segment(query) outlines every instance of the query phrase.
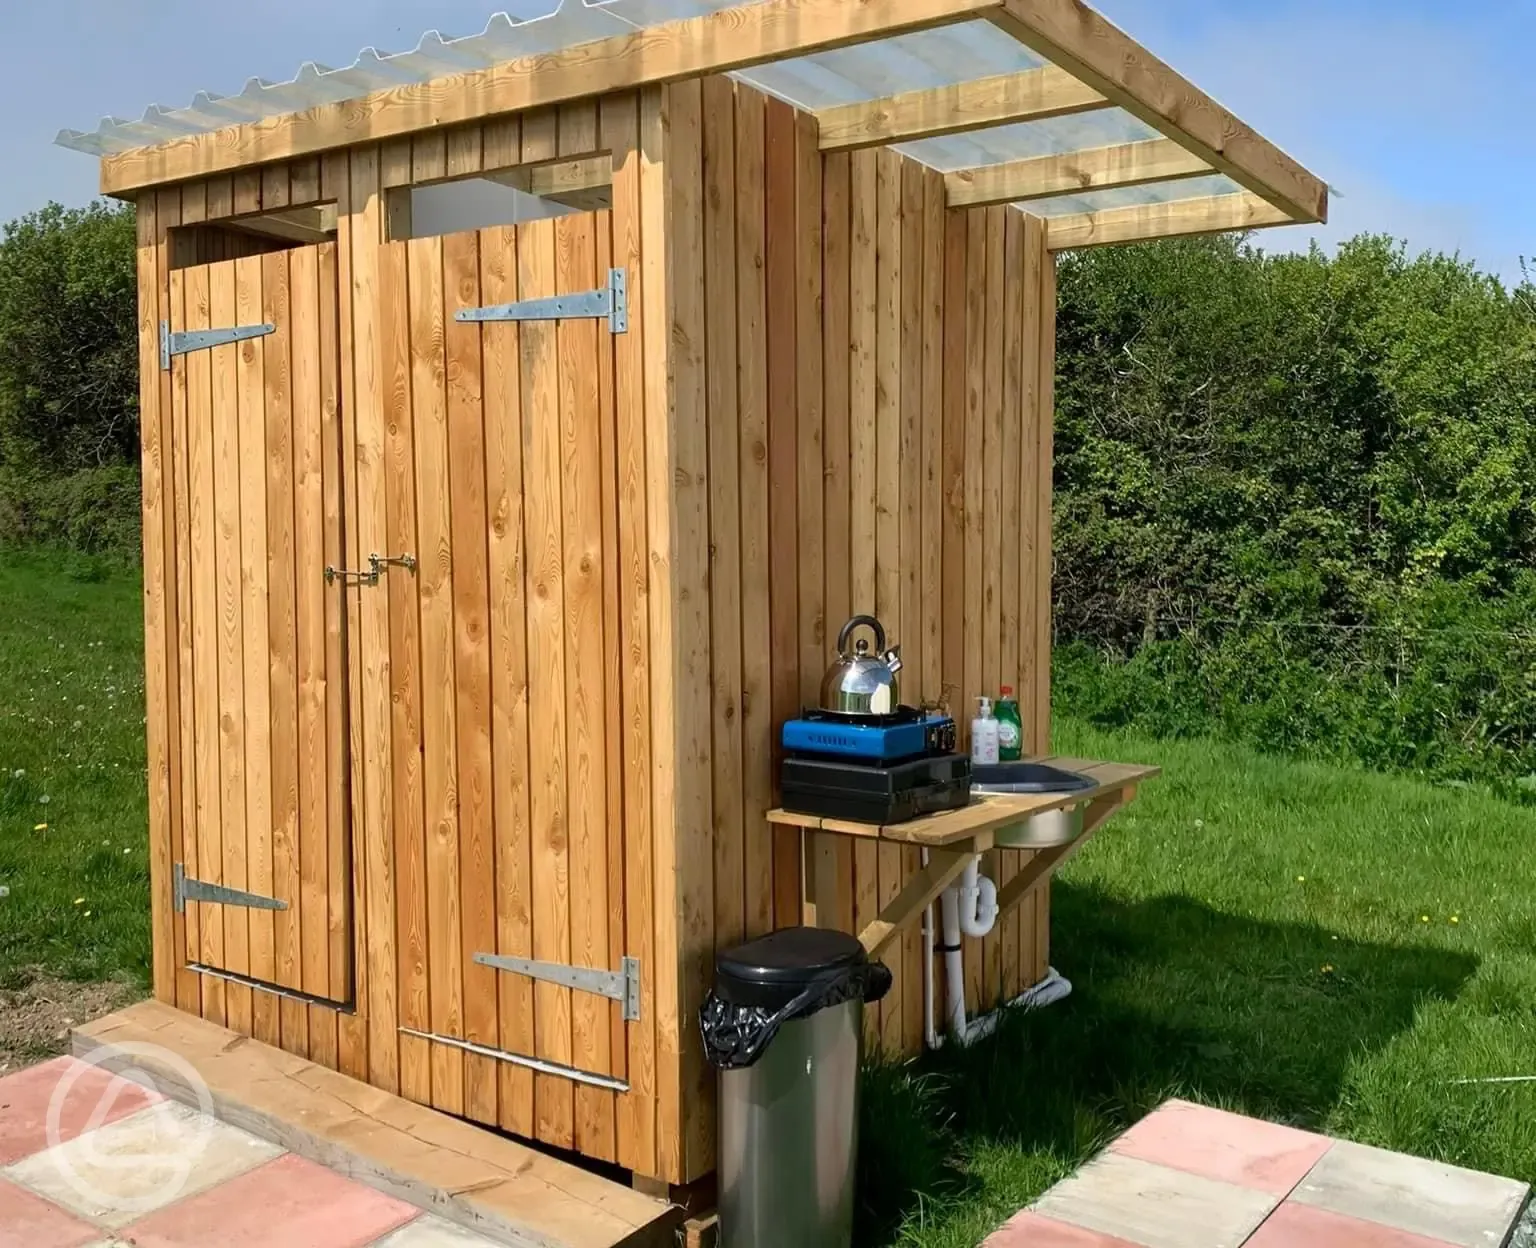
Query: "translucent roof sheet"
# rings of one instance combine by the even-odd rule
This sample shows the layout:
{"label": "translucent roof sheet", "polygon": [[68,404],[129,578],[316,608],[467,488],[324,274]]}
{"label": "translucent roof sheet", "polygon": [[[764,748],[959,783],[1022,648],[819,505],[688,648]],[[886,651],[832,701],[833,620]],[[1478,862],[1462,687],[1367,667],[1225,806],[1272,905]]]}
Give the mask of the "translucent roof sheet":
{"label": "translucent roof sheet", "polygon": [[[137,121],[108,117],[93,132],[61,131],[56,142],[100,157],[174,138],[362,96],[397,84],[418,82],[554,50],[742,3],[736,0],[552,0],[546,13],[521,19],[497,12],[480,33],[452,39],[430,30],[411,49],[391,54],[366,47],[351,65],[337,69],[308,61],[287,83],[251,79],[237,95],[200,94],[183,107],[151,106]],[[735,73],[737,78],[803,109],[813,110],[1040,67],[1042,59],[987,21],[976,20],[780,61]],[[937,170],[949,171],[1152,138],[1157,132],[1119,108],[902,143],[897,150]],[[1030,201],[1029,211],[1048,216],[1241,191],[1229,178],[1215,177]]]}

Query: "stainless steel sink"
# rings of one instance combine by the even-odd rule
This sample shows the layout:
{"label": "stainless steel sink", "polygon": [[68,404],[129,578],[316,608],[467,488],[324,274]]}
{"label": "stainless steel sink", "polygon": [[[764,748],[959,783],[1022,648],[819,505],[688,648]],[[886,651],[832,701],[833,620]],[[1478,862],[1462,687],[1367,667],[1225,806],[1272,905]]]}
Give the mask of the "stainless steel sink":
{"label": "stainless steel sink", "polygon": [[[1043,763],[1025,761],[973,766],[972,793],[982,795],[1037,795],[1080,792],[1094,787],[1094,781],[1087,776]],[[1059,809],[1040,813],[1018,823],[999,828],[994,836],[996,845],[1003,848],[1046,849],[1069,844],[1082,834],[1085,803],[1079,802]]]}

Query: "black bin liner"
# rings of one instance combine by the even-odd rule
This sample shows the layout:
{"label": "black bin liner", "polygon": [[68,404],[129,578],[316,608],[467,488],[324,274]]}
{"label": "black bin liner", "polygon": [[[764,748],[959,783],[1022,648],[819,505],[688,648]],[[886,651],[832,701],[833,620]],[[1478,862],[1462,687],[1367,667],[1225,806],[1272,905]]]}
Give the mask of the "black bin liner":
{"label": "black bin liner", "polygon": [[721,1070],[748,1068],[760,1058],[784,1023],[857,998],[871,1003],[879,1001],[892,986],[892,973],[881,963],[869,959],[858,939],[846,933],[824,929],[800,927],[782,929],[717,956],[715,987],[700,1009],[699,1020],[706,1058]]}

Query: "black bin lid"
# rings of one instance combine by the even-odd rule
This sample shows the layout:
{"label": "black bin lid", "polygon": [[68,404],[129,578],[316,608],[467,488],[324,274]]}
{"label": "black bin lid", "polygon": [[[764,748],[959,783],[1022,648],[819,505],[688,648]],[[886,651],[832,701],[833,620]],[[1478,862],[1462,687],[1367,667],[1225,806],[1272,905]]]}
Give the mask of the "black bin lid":
{"label": "black bin lid", "polygon": [[715,992],[721,999],[735,1005],[761,1007],[777,1011],[811,985],[848,978],[860,973],[869,960],[857,937],[835,930],[801,927],[783,929],[717,954]]}

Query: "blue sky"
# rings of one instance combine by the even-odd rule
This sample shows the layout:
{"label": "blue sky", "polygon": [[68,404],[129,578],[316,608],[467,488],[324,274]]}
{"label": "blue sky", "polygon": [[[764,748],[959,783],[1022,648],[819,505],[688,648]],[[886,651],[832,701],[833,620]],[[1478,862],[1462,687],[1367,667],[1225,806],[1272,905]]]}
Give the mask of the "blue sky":
{"label": "blue sky", "polygon": [[[1263,133],[1334,186],[1333,222],[1318,234],[1327,243],[1366,229],[1405,237],[1412,248],[1458,251],[1506,277],[1518,277],[1518,256],[1536,252],[1536,0],[1109,0],[1096,7]],[[0,220],[56,200],[81,203],[95,191],[95,161],[51,145],[60,126],[90,129],[102,113],[135,116],[151,101],[183,105],[199,89],[236,92],[248,77],[288,78],[305,59],[345,65],[366,44],[393,51],[410,45],[430,26],[450,35],[479,30],[496,0],[266,0],[259,4],[209,4],[203,0],[49,0],[8,4],[0,15],[0,138]],[[1307,234],[1295,228],[1266,235],[1270,247],[1305,246]]]}

